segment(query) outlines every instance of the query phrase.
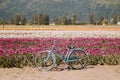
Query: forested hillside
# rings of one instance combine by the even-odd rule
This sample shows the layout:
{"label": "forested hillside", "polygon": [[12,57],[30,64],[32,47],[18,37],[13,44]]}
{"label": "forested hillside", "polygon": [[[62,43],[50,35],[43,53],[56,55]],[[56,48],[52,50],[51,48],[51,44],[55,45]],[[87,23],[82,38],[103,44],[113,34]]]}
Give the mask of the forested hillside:
{"label": "forested hillside", "polygon": [[33,15],[35,15],[41,13],[47,13],[50,17],[55,18],[59,16],[66,15],[68,17],[69,17],[73,14],[76,14],[78,18],[78,19],[82,20],[86,19],[89,15],[94,15],[99,16],[112,17],[116,15],[120,14],[120,0],[0,0],[0,19],[5,19],[7,20],[11,18],[11,16],[16,15],[14,14],[19,14],[24,16],[28,18],[26,19],[31,19]]}

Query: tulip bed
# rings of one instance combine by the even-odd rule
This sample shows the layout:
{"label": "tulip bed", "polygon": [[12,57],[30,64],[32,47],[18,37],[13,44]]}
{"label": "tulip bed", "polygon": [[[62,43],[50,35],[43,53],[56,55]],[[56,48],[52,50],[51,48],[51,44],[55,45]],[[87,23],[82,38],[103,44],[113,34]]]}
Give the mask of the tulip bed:
{"label": "tulip bed", "polygon": [[69,45],[75,45],[75,47],[78,47],[83,49],[88,53],[89,57],[89,64],[92,65],[98,65],[96,64],[105,65],[119,65],[120,63],[120,38],[0,38],[0,67],[19,67],[30,66],[34,66],[34,58],[37,52],[43,50],[50,49],[50,48],[55,40],[57,41],[55,45],[57,48],[58,46],[59,53],[66,54],[67,51],[66,46]]}

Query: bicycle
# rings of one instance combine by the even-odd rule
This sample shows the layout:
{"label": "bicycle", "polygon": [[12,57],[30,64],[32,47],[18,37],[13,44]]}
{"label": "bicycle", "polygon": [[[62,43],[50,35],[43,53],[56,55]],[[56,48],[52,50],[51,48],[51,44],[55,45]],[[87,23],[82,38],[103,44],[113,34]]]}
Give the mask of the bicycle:
{"label": "bicycle", "polygon": [[54,68],[52,67],[55,67],[57,63],[56,60],[57,60],[56,56],[57,57],[63,62],[68,65],[69,68],[72,69],[80,69],[85,68],[87,63],[88,57],[87,53],[85,52],[86,51],[80,48],[76,48],[73,46],[69,46],[71,45],[67,46],[67,48],[68,50],[66,54],[61,56],[58,56],[56,52],[57,49],[56,49],[55,45],[56,41],[54,41],[54,42],[51,49],[49,50],[42,51],[38,52],[36,56],[35,57],[35,65],[38,69],[40,71],[48,71],[52,69]]}

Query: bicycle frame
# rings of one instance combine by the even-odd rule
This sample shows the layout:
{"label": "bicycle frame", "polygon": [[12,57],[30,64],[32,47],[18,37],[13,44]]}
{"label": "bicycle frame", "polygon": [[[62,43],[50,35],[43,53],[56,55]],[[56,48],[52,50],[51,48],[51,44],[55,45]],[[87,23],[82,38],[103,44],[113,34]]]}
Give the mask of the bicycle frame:
{"label": "bicycle frame", "polygon": [[72,54],[72,51],[68,50],[66,54],[67,55],[63,55],[64,58],[61,57],[55,53],[54,54],[58,57],[65,63],[69,62],[68,61],[68,59],[70,55],[71,52]]}
{"label": "bicycle frame", "polygon": [[[55,46],[55,41],[54,44],[52,46],[51,50],[50,50],[48,55],[47,56],[46,60],[44,61],[47,61],[50,57],[51,56],[52,56],[54,64],[56,64],[56,55],[57,57],[55,50],[57,50]],[[64,59],[59,56],[58,57],[65,63],[67,63],[75,60],[69,60],[69,57],[75,49],[69,49],[68,47],[68,50],[66,54],[65,56],[64,54]]]}

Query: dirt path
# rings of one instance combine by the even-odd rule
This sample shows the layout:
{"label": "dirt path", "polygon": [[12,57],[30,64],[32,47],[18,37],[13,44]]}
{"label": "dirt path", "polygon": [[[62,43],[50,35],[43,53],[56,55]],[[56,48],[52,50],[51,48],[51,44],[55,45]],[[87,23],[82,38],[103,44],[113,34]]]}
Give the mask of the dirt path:
{"label": "dirt path", "polygon": [[69,70],[57,71],[41,72],[36,69],[37,68],[32,68],[26,67],[21,69],[17,68],[12,68],[8,69],[6,68],[4,69],[0,68],[0,80],[120,80],[120,66],[88,66],[86,69],[82,70],[73,70],[67,71]]}
{"label": "dirt path", "polygon": [[0,30],[80,30],[85,31],[83,30],[87,31],[85,30],[89,31],[93,30],[94,31],[98,30],[107,31],[114,31],[112,30],[116,31],[120,31],[120,26],[118,25],[56,25],[52,26],[48,25],[38,25],[40,26],[36,25],[33,27],[33,25],[5,25],[4,28],[1,26],[0,25]]}

